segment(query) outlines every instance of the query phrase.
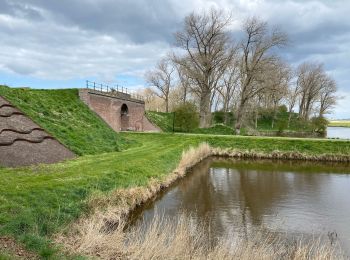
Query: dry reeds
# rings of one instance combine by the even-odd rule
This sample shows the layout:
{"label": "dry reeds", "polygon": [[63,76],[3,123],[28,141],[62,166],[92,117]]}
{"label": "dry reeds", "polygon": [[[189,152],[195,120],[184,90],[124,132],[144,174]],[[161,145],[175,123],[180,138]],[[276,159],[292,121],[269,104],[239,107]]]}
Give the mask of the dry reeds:
{"label": "dry reeds", "polygon": [[291,242],[280,237],[272,236],[268,234],[251,236],[248,240],[238,239],[232,234],[231,239],[218,238],[213,241],[209,240],[204,226],[195,224],[189,218],[184,215],[180,215],[179,217],[171,219],[163,219],[156,216],[146,229],[140,225],[125,231],[125,222],[120,222],[118,226],[113,230],[99,230],[94,226],[84,226],[86,233],[85,240],[80,245],[77,251],[85,254],[103,259],[210,259],[244,259],[321,259],[342,259],[341,255],[337,253],[336,248],[328,243],[323,242],[319,239],[308,241],[299,240]]}

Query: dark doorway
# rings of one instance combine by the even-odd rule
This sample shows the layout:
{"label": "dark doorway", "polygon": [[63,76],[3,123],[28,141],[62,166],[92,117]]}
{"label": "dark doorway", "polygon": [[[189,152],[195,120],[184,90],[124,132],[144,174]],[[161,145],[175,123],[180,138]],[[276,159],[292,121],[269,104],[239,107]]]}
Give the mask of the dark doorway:
{"label": "dark doorway", "polygon": [[128,108],[126,104],[123,104],[121,107],[121,130],[124,131],[128,130],[129,126],[129,121]]}

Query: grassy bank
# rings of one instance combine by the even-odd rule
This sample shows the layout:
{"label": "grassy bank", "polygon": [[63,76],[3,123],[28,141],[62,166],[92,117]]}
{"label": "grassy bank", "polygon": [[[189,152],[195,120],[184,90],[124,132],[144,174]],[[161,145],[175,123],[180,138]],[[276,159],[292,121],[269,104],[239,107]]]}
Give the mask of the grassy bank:
{"label": "grassy bank", "polygon": [[50,256],[58,254],[50,243],[50,237],[72,221],[91,210],[87,202],[88,198],[97,193],[105,194],[112,190],[146,186],[151,179],[161,179],[174,170],[178,164],[183,150],[191,146],[196,146],[205,141],[213,147],[226,148],[269,155],[273,155],[272,151],[279,151],[283,153],[293,153],[301,157],[303,153],[312,159],[322,155],[335,159],[346,156],[350,156],[350,141],[279,138],[245,137],[207,135],[159,134],[142,134],[122,133],[120,137],[134,145],[123,151],[83,156],[71,161],[52,165],[47,165],[10,169],[0,168],[0,235],[10,235],[26,245],[26,247],[37,252],[42,256]]}
{"label": "grassy bank", "polygon": [[329,125],[327,126],[334,127],[350,127],[350,120],[338,120],[336,121],[330,121]]}
{"label": "grassy bank", "polygon": [[64,144],[70,149],[78,155],[93,154],[104,152],[118,151],[126,144],[122,138],[117,134],[99,117],[88,108],[79,98],[77,89],[47,90],[38,90],[23,88],[11,88],[0,85],[0,95],[4,97],[20,109],[34,121]]}
{"label": "grassy bank", "polygon": [[[272,127],[272,115],[261,115],[258,120],[257,129],[253,127],[254,123],[250,122],[251,127],[247,128],[242,128],[241,134],[246,135],[279,136],[277,135],[288,136],[295,136],[297,137],[300,132],[300,137],[312,135],[312,128],[309,122],[307,123],[300,120],[296,114],[292,114],[289,129],[287,125],[289,114],[288,112],[280,112],[276,117],[274,127]],[[228,125],[223,124],[224,116],[222,112],[214,112],[212,116],[213,125],[208,128],[201,128],[193,129],[190,133],[209,134],[230,135],[234,135],[234,120],[232,114]],[[161,128],[165,132],[173,132],[173,126],[174,114],[161,112],[148,111],[146,115],[150,121]],[[174,128],[175,132],[181,132],[181,129]],[[176,121],[176,114],[175,119]]]}

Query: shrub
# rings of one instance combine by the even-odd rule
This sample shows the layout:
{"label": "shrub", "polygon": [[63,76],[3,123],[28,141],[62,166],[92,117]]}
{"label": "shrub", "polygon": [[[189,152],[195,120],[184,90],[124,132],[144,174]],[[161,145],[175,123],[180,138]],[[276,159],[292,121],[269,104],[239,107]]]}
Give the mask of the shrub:
{"label": "shrub", "polygon": [[189,132],[198,127],[199,123],[199,116],[196,107],[193,103],[187,102],[184,103],[176,107],[174,111],[175,115],[175,128],[179,131],[185,132]]}
{"label": "shrub", "polygon": [[[222,111],[216,111],[212,113],[213,117],[213,123],[216,124],[225,124],[231,126],[233,126],[235,120],[233,112],[226,112],[226,113]],[[225,115],[227,118],[227,122],[225,122]]]}
{"label": "shrub", "polygon": [[286,129],[288,128],[288,119],[286,118],[279,118],[276,123],[276,124],[278,130],[278,134],[282,134],[285,130]]}
{"label": "shrub", "polygon": [[315,132],[324,135],[326,134],[328,124],[329,124],[328,120],[323,117],[313,117],[311,120],[311,124],[313,132]]}

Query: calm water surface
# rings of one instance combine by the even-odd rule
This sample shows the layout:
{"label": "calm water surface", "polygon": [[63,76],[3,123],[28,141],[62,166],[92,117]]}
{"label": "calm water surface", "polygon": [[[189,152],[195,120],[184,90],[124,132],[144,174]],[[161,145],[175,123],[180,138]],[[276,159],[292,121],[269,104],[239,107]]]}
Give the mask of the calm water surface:
{"label": "calm water surface", "polygon": [[350,165],[328,164],[316,164],[300,162],[225,160],[212,158],[202,162],[186,177],[161,194],[156,200],[145,205],[137,210],[132,217],[134,224],[146,226],[155,215],[170,217],[182,214],[188,215],[193,221],[210,223],[210,232],[217,236],[226,236],[234,234],[242,236],[256,229],[260,230],[264,228],[270,232],[288,234],[292,236],[325,235],[329,232],[335,232],[342,247],[347,255],[350,255]]}
{"label": "calm water surface", "polygon": [[346,127],[328,127],[327,130],[327,137],[330,138],[350,139],[350,128]]}

